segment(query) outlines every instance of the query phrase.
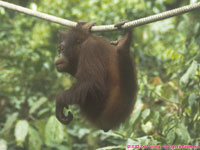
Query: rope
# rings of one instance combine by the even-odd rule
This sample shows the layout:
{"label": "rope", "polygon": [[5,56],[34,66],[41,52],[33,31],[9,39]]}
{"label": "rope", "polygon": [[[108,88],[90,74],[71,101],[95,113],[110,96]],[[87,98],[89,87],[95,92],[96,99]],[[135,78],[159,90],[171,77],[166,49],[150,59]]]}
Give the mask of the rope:
{"label": "rope", "polygon": [[[143,18],[125,23],[122,27],[122,29],[133,27],[135,27],[143,25],[161,20],[168,18],[186,13],[194,10],[198,8],[200,8],[200,2],[196,3],[195,3],[182,7],[178,8],[168,11],[158,14]],[[39,12],[26,8],[16,5],[0,0],[0,6],[17,11],[26,14],[49,21],[57,23],[62,25],[71,27],[75,27],[77,23],[69,20],[64,19],[50,15],[43,13]],[[113,25],[105,25],[93,26],[91,30],[92,31],[113,31],[118,29],[112,24]]]}

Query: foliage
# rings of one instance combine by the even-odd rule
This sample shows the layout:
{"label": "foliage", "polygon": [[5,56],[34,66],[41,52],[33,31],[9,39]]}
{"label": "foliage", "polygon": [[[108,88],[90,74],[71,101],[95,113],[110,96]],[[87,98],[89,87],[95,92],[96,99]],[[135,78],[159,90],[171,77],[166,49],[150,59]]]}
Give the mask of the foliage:
{"label": "foliage", "polygon": [[[142,145],[200,145],[200,50],[200,21],[199,10],[165,20],[139,27],[134,29],[133,52],[137,63],[139,84],[140,88],[135,108],[129,119],[117,129],[104,133],[103,131],[95,129],[81,118],[78,107],[71,107],[75,117],[74,121],[68,126],[64,126],[59,123],[55,117],[55,98],[58,93],[71,86],[72,82],[72,78],[68,75],[62,75],[56,72],[54,62],[56,55],[57,36],[58,30],[65,29],[65,27],[9,10],[0,7],[0,121],[0,150],[22,149],[35,150],[91,150],[96,149],[100,150],[123,149],[129,144]],[[198,0],[183,1],[161,0],[149,1],[151,0],[126,0],[122,1],[116,0],[111,1],[105,0],[69,0],[65,1],[59,0],[29,0],[23,1],[17,0],[13,3],[44,12],[74,21],[83,20],[96,22],[98,24],[109,24],[118,22],[121,19],[127,19],[132,20],[162,12],[174,8],[189,4],[191,2],[197,2]],[[117,39],[121,32],[98,33],[110,40]]]}

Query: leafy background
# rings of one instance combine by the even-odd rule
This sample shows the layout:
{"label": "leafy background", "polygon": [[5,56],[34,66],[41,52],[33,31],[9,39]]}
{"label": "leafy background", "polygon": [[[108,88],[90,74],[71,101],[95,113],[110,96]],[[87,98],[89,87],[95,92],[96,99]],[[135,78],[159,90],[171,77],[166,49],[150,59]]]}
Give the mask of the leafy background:
{"label": "leafy background", "polygon": [[[89,124],[80,116],[78,107],[71,107],[75,117],[71,124],[67,126],[60,124],[55,117],[55,98],[58,93],[71,86],[72,82],[72,78],[66,74],[63,75],[56,72],[54,62],[57,52],[57,47],[58,31],[67,28],[60,25],[42,20],[0,7],[0,150],[7,150],[95,150],[124,149],[127,144],[150,145],[200,145],[200,31],[200,9],[189,13],[162,21],[138,27],[134,29],[134,38],[132,46],[132,53],[136,58],[138,73],[139,91],[136,105],[134,110],[129,119],[118,128],[105,133],[101,130],[96,129]],[[64,0],[9,0],[9,2],[60,17],[75,21],[81,20],[97,22],[97,24],[108,24],[115,23],[122,19],[132,20],[151,15],[199,1],[200,0],[184,0],[180,1],[166,0],[122,0],[124,1],[116,0]],[[109,32],[96,33],[104,36],[109,40],[114,40],[124,33],[118,31],[116,32]]]}

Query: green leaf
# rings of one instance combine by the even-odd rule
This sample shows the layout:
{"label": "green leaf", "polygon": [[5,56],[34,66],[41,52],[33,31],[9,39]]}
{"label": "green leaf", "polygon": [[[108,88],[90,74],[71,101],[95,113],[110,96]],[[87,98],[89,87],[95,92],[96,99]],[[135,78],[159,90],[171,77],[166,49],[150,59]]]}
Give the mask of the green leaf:
{"label": "green leaf", "polygon": [[85,128],[81,128],[78,133],[78,138],[81,139],[86,135],[90,133],[90,130]]}
{"label": "green leaf", "polygon": [[126,145],[137,145],[138,143],[138,141],[128,138]]}
{"label": "green leaf", "polygon": [[154,124],[159,124],[160,114],[157,110],[156,112],[155,110],[153,118],[154,120]]}
{"label": "green leaf", "polygon": [[173,144],[176,136],[175,137],[175,133],[174,129],[173,129],[169,131],[167,135],[166,140],[168,144]]}
{"label": "green leaf", "polygon": [[0,139],[0,150],[7,150],[7,143],[4,139]]}
{"label": "green leaf", "polygon": [[194,93],[193,93],[189,96],[188,100],[189,106],[192,107],[195,102],[196,98],[197,100],[197,95]]}
{"label": "green leaf", "polygon": [[15,128],[15,137],[16,141],[19,146],[22,146],[23,142],[24,142],[26,137],[28,133],[29,124],[28,123],[26,120],[19,120],[16,125]]}
{"label": "green leaf", "polygon": [[184,86],[188,83],[189,79],[192,79],[194,77],[198,67],[198,65],[197,61],[194,60],[185,74],[181,77],[180,81],[180,85],[183,86]]}
{"label": "green leaf", "polygon": [[142,124],[141,126],[143,131],[148,134],[149,133],[153,130],[153,126],[152,122],[148,121],[146,124]]}
{"label": "green leaf", "polygon": [[44,108],[40,110],[37,114],[38,118],[39,117],[43,115],[49,111],[51,111],[50,108],[46,107],[48,108]]}
{"label": "green leaf", "polygon": [[145,109],[142,113],[142,118],[145,120],[150,114],[150,109]]}
{"label": "green leaf", "polygon": [[181,142],[184,143],[190,143],[191,139],[191,138],[187,129],[183,123],[179,124],[176,130],[176,134],[178,135]]}
{"label": "green leaf", "polygon": [[142,136],[144,137],[140,137],[135,140],[137,140],[139,145],[147,145],[148,144],[150,140],[149,141],[148,136]]}
{"label": "green leaf", "polygon": [[41,148],[42,144],[43,144],[39,134],[36,130],[30,127],[29,128],[29,145],[28,143],[29,146],[29,150],[41,150]]}
{"label": "green leaf", "polygon": [[131,115],[130,122],[131,127],[133,124],[134,126],[134,124],[139,117],[141,113],[141,109],[138,110],[133,113],[133,115]]}
{"label": "green leaf", "polygon": [[125,148],[125,146],[107,146],[109,147],[105,147],[96,149],[97,150],[113,150],[114,149],[115,150]]}
{"label": "green leaf", "polygon": [[63,140],[66,133],[64,132],[63,125],[57,120],[55,116],[51,116],[48,121],[45,128],[45,143],[46,145],[51,147],[53,143],[54,144],[60,144]]}
{"label": "green leaf", "polygon": [[6,121],[6,122],[2,131],[0,132],[7,136],[8,135],[10,135],[10,131],[13,127],[13,125],[17,118],[18,114],[19,113],[12,113],[14,114],[10,115]]}
{"label": "green leaf", "polygon": [[29,113],[32,114],[35,112],[36,112],[37,109],[48,100],[47,99],[46,97],[41,97],[38,101],[34,103],[32,107],[30,109]]}

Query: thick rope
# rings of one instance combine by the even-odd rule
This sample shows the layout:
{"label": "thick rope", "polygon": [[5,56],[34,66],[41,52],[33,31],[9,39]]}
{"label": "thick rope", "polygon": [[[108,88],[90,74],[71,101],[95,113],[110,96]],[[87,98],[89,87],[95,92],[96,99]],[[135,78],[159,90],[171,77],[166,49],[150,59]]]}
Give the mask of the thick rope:
{"label": "thick rope", "polygon": [[[182,7],[178,8],[168,11],[162,13],[147,17],[132,21],[125,23],[122,27],[122,29],[133,27],[135,27],[143,25],[154,22],[164,19],[179,15],[192,11],[198,8],[200,8],[200,2],[196,3],[195,3]],[[43,13],[39,12],[29,9],[16,5],[0,0],[0,6],[17,11],[26,14],[49,21],[57,23],[62,25],[71,27],[75,27],[77,23],[69,20],[64,19],[50,15]],[[105,25],[93,26],[91,30],[92,31],[113,31],[118,29],[112,24],[113,25]]]}

